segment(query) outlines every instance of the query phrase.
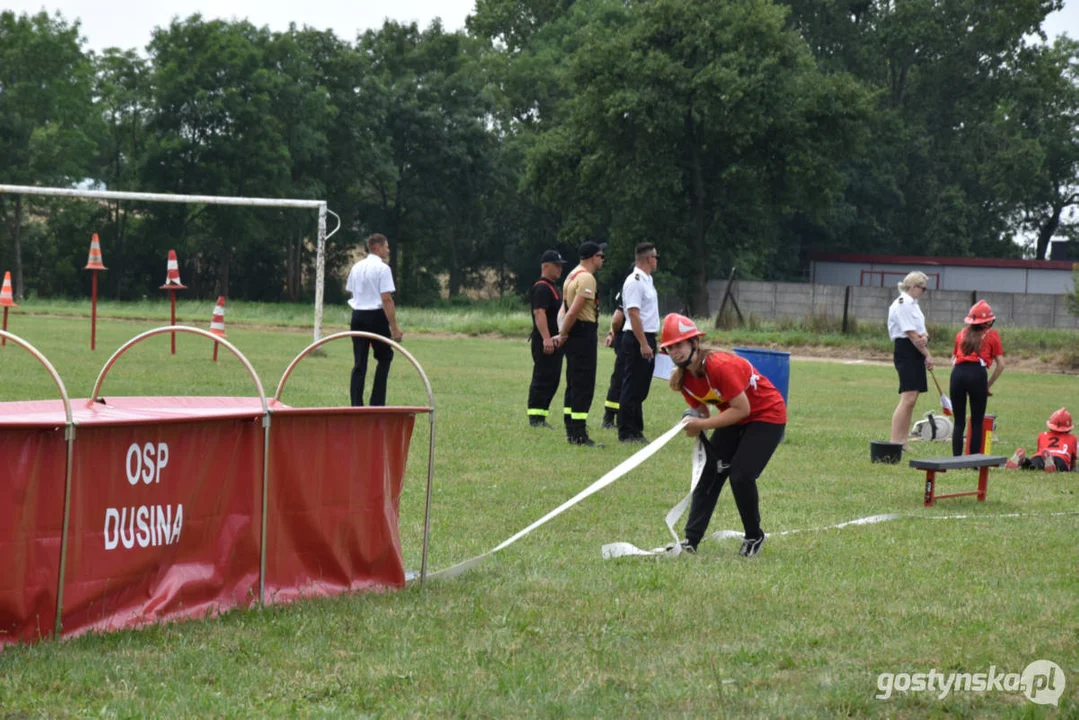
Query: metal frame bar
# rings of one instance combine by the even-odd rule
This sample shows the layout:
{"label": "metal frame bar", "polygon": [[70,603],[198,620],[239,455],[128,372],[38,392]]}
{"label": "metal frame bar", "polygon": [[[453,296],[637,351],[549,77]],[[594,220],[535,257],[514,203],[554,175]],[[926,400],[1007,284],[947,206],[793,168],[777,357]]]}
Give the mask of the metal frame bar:
{"label": "metal frame bar", "polygon": [[130,348],[148,338],[158,335],[180,332],[202,336],[225,347],[237,357],[247,370],[255,383],[264,414],[268,414],[268,404],[262,383],[250,362],[242,352],[226,339],[203,329],[180,325],[170,325],[149,330],[142,333],[129,340],[114,352],[102,368],[94,384],[91,396],[87,402],[89,408],[96,401],[102,385],[108,372],[118,359]]}
{"label": "metal frame bar", "polygon": [[[436,411],[432,388],[428,378],[422,367],[414,357],[397,342],[376,334],[359,331],[343,331],[315,341],[297,355],[285,370],[274,394],[273,402],[279,402],[285,385],[295,366],[306,356],[322,345],[335,340],[358,337],[386,343],[396,351],[401,353],[415,368],[423,381],[428,397],[429,405],[429,446],[428,469],[425,505],[425,515],[420,578],[420,585],[424,584],[426,577],[430,530],[431,526],[431,512],[433,477],[433,460],[435,443]],[[266,529],[265,514],[267,485],[264,481],[264,511],[262,544],[265,548],[265,535]],[[265,567],[260,570],[260,597]]]}
{"label": "metal frame bar", "polygon": [[27,350],[44,366],[57,386],[63,403],[66,423],[65,428],[66,456],[65,483],[60,554],[58,572],[56,614],[54,625],[54,636],[59,639],[62,628],[62,609],[69,525],[74,443],[76,429],[69,396],[64,382],[49,360],[31,344],[18,336],[5,331],[0,331],[0,337]]}

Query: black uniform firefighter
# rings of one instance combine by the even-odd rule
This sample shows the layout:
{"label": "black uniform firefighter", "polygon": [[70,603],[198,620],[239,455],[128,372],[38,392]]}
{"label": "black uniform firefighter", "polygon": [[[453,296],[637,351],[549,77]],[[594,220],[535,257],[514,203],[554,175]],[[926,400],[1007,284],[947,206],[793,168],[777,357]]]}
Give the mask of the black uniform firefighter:
{"label": "black uniform firefighter", "polygon": [[564,348],[566,361],[566,383],[564,417],[568,441],[572,444],[593,447],[598,445],[588,437],[586,421],[594,395],[597,361],[598,302],[596,281],[593,274],[603,267],[605,245],[586,240],[579,249],[580,264],[569,274],[563,288],[566,313],[559,335],[559,345]]}
{"label": "black uniform firefighter", "polygon": [[556,284],[561,276],[565,261],[557,250],[548,250],[541,256],[541,277],[531,287],[530,298],[533,326],[531,337],[531,353],[534,365],[529,391],[527,413],[530,426],[549,428],[553,427],[547,422],[550,404],[557,390],[562,370],[563,351],[557,344],[557,316],[562,300]]}

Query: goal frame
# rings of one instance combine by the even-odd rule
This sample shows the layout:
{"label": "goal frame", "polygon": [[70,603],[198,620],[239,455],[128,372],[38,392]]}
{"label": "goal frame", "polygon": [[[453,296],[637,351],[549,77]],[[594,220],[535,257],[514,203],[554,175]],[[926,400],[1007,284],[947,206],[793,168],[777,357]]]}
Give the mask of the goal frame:
{"label": "goal frame", "polygon": [[[313,326],[314,341],[318,342],[321,338],[324,305],[323,301],[325,282],[325,241],[341,229],[340,216],[328,209],[326,200],[281,199],[201,195],[194,195],[77,189],[0,184],[0,195],[30,195],[73,198],[77,199],[154,202],[166,202],[170,203],[302,209],[316,209],[318,214],[317,230],[315,304]],[[337,226],[327,234],[327,213],[337,219]]]}

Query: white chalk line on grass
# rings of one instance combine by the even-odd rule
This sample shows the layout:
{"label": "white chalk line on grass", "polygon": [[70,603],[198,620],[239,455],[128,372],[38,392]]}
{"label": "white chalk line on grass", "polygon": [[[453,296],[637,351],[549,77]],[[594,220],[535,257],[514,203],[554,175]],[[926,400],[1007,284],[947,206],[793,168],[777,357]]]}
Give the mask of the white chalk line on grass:
{"label": "white chalk line on grass", "polygon": [[[427,579],[448,579],[456,577],[481,563],[489,557],[512,544],[591,495],[607,487],[640,465],[673,439],[681,431],[686,420],[682,419],[659,437],[632,455],[572,498],[488,551],[450,567],[428,574]],[[675,557],[681,554],[681,547],[675,526],[689,505],[694,490],[708,459],[702,441],[698,438],[693,447],[690,486],[689,492],[665,515],[665,522],[674,542],[665,547],[644,550],[624,541],[602,545],[602,556],[606,559],[628,556],[656,556]],[[949,515],[886,514],[869,516],[818,528],[789,530],[770,533],[770,538],[805,532],[817,532],[854,526],[874,524],[909,517],[924,519],[950,519],[1054,516],[1061,515],[1079,515],[1079,511],[1047,514]],[[742,538],[743,532],[722,529],[711,534],[705,539],[718,541],[733,537]],[[416,576],[409,573],[410,580]]]}

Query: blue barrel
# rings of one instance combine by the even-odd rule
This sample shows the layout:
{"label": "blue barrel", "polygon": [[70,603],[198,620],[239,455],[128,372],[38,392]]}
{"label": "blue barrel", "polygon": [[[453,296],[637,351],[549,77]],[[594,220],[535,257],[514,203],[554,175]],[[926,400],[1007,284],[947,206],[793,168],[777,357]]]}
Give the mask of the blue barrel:
{"label": "blue barrel", "polygon": [[789,383],[790,373],[790,353],[786,352],[763,349],[754,349],[735,347],[733,352],[747,360],[771,382],[780,392],[786,405],[788,402]]}

